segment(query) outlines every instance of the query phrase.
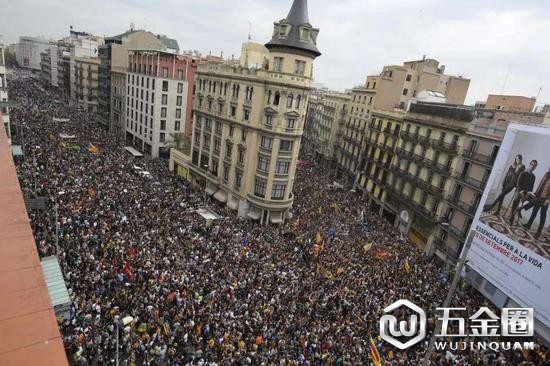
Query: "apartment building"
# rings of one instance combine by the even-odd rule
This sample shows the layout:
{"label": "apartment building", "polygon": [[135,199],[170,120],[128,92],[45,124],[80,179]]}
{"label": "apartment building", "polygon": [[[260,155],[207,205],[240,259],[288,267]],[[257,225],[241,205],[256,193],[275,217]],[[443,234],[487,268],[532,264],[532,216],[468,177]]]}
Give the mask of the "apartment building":
{"label": "apartment building", "polygon": [[179,49],[177,41],[168,38],[164,36],[156,35],[150,32],[142,30],[137,30],[133,28],[123,33],[115,36],[105,38],[105,43],[99,47],[98,56],[100,60],[99,72],[98,111],[98,119],[99,123],[116,134],[121,134],[120,124],[120,120],[114,121],[114,116],[111,116],[111,95],[112,89],[111,80],[113,71],[119,72],[125,69],[128,64],[128,53],[129,49],[152,50],[160,50],[169,53],[176,53]]}
{"label": "apartment building", "polygon": [[16,56],[16,60],[19,67],[27,68],[38,71],[41,71],[41,54],[49,48],[50,43],[47,39],[43,38],[35,37],[21,36],[17,45]]}
{"label": "apartment building", "polygon": [[[543,123],[544,115],[540,113],[518,112],[507,111],[500,109],[481,109],[476,111],[476,119],[471,122],[467,131],[461,154],[453,178],[453,185],[447,197],[447,206],[443,216],[448,225],[441,226],[434,243],[433,252],[447,263],[456,263],[461,251],[482,194],[489,176],[507,127],[510,122],[537,124]],[[517,106],[509,105],[509,110],[518,110],[524,104],[520,102]],[[491,196],[489,202],[496,198]],[[521,102],[520,98],[513,98]]]}
{"label": "apartment building", "polygon": [[[176,138],[175,134],[182,134],[185,129],[189,85],[193,80],[188,80],[189,70],[195,61],[190,57],[157,50],[130,50],[126,75],[126,90],[125,137],[126,144],[151,157],[155,158],[168,153],[166,145]],[[120,89],[113,93],[119,95]]]}
{"label": "apartment building", "polygon": [[284,222],[294,201],[293,191],[294,179],[307,105],[313,79],[313,60],[320,55],[316,43],[319,30],[311,26],[308,17],[307,1],[295,0],[286,18],[274,24],[273,38],[265,46],[246,44],[245,50],[254,50],[256,60],[251,65],[248,52],[242,53],[238,62],[215,60],[202,62],[198,67],[194,112],[195,117],[190,151],[188,155],[172,148],[170,166],[171,170],[188,169],[187,179],[206,188],[207,193],[238,212],[239,216],[257,220],[263,224]]}
{"label": "apartment building", "polygon": [[484,108],[490,110],[498,110],[510,112],[514,112],[529,113],[534,112],[536,101],[536,97],[529,97],[513,95],[496,95],[490,94],[487,99],[485,103]]}
{"label": "apartment building", "polygon": [[74,62],[74,78],[71,84],[72,98],[72,102],[90,112],[97,112],[98,104],[98,82],[99,66],[100,62],[98,58],[78,57],[71,57]]}
{"label": "apartment building", "polygon": [[364,147],[365,134],[371,109],[373,107],[374,91],[363,86],[359,86],[352,89],[348,108],[349,112],[343,119],[343,125],[341,123],[336,146],[336,158],[337,164],[335,173],[337,178],[344,182],[347,187],[351,188],[356,180],[357,173],[360,163],[360,157]]}
{"label": "apartment building", "polygon": [[347,119],[351,97],[349,94],[334,92],[318,92],[311,95],[309,101],[303,140],[304,150],[310,152],[313,158],[323,167],[329,171],[335,171],[337,162],[336,159],[336,146],[342,134],[341,131]]}
{"label": "apartment building", "polygon": [[[392,153],[384,152],[382,160],[374,164],[378,170],[378,175],[374,174],[374,191],[367,191],[373,205],[377,208],[377,189],[382,202],[380,212],[394,222],[402,234],[406,236],[421,249],[429,253],[435,236],[440,225],[446,205],[445,200],[452,186],[452,179],[464,141],[469,124],[474,118],[474,109],[470,107],[439,103],[415,102],[410,105],[409,110],[403,117],[403,122],[395,125],[396,116],[380,116],[370,122],[388,135],[386,146],[395,143],[396,148],[390,163],[387,162]],[[398,141],[394,142],[398,135]]]}
{"label": "apartment building", "polygon": [[7,78],[5,62],[4,51],[5,49],[3,41],[3,37],[4,36],[0,35],[0,121],[3,125],[5,129],[8,139],[11,139],[11,130],[9,114],[8,99],[8,95]]}

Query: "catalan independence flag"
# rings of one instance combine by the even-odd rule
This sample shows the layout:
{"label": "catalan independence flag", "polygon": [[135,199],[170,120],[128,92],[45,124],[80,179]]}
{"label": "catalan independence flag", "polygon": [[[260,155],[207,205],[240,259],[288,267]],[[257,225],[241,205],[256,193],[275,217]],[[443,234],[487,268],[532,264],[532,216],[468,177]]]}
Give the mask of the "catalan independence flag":
{"label": "catalan independence flag", "polygon": [[375,366],[381,366],[381,357],[376,345],[376,344],[372,337],[370,335],[370,354],[372,361]]}

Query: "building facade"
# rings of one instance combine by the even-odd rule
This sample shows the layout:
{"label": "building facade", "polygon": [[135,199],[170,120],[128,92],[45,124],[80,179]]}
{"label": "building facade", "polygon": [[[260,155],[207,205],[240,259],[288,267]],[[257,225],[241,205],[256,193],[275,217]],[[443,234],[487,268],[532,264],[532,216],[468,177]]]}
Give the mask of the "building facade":
{"label": "building facade", "polygon": [[484,108],[490,110],[498,110],[512,112],[529,113],[533,112],[535,107],[536,101],[536,97],[528,98],[530,97],[511,95],[493,95],[489,95],[485,104]]}
{"label": "building facade", "polygon": [[78,57],[74,57],[74,80],[71,84],[72,98],[72,102],[82,108],[94,113],[97,112],[98,104],[98,84],[99,64],[100,62],[98,58]]}
{"label": "building facade", "polygon": [[19,41],[17,45],[16,56],[16,60],[20,68],[21,67],[41,71],[41,53],[47,50],[50,46],[50,42],[44,38],[30,37],[23,36],[19,37]]}
{"label": "building facade", "polygon": [[347,120],[351,98],[349,94],[334,92],[317,92],[310,96],[303,139],[304,146],[303,150],[311,153],[313,158],[324,168],[330,171],[334,171],[337,163],[336,156],[336,147],[342,134],[341,130]]}
{"label": "building facade", "polygon": [[172,170],[188,169],[187,179],[205,187],[207,193],[213,194],[215,199],[238,211],[239,216],[258,220],[262,223],[282,223],[288,216],[294,200],[292,191],[301,138],[303,131],[307,104],[313,78],[313,60],[320,55],[315,44],[319,30],[309,24],[306,0],[295,0],[287,17],[274,24],[273,38],[264,47],[248,45],[244,49],[254,50],[256,62],[252,63],[242,58],[251,57],[246,53],[241,55],[239,62],[223,61],[206,61],[198,65],[194,112],[194,124],[189,156],[172,148],[170,166]]}
{"label": "building facade", "polygon": [[169,153],[166,147],[172,140],[177,139],[176,134],[183,134],[188,113],[187,106],[189,84],[194,82],[188,79],[189,71],[194,60],[190,57],[155,50],[149,51],[130,50],[126,75],[126,113],[125,140],[127,145],[132,146],[144,154],[155,158]]}
{"label": "building facade", "polygon": [[11,130],[9,114],[9,108],[7,104],[8,100],[8,93],[7,78],[5,62],[3,37],[4,36],[0,35],[0,121],[4,127],[8,139],[11,139]]}

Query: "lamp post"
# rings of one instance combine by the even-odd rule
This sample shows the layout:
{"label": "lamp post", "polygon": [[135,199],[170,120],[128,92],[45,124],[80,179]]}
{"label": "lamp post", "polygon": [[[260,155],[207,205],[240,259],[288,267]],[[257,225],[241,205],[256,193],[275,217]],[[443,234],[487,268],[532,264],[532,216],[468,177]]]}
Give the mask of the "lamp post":
{"label": "lamp post", "polygon": [[130,323],[135,319],[131,316],[127,316],[121,319],[117,314],[114,319],[114,321],[116,328],[116,358],[115,363],[116,361],[116,366],[119,366],[119,327],[121,326],[125,326]]}

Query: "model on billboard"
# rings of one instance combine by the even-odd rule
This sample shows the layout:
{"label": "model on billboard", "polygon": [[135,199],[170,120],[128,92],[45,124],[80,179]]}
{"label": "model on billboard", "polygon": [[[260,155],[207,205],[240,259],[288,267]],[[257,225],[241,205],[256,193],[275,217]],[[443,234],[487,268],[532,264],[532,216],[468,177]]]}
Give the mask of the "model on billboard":
{"label": "model on billboard", "polygon": [[540,217],[538,229],[534,236],[537,240],[539,238],[546,222],[546,218],[548,207],[550,204],[550,167],[549,167],[538,187],[535,193],[527,195],[526,199],[528,203],[518,209],[518,213],[521,218],[521,210],[533,208],[529,221],[522,226],[529,230],[536,218],[538,212],[540,211]]}
{"label": "model on billboard", "polygon": [[516,192],[517,192],[512,202],[512,205],[510,219],[510,225],[514,225],[514,222],[513,222],[516,211],[519,205],[520,201],[525,200],[529,193],[533,191],[536,178],[533,172],[536,168],[538,164],[538,160],[532,160],[529,165],[529,169],[519,174],[517,181]]}
{"label": "model on billboard", "polygon": [[499,215],[503,202],[505,197],[516,188],[519,175],[525,170],[525,166],[522,162],[523,158],[521,154],[518,154],[515,158],[514,162],[509,166],[507,173],[503,181],[501,193],[499,195],[492,204],[486,207],[484,211],[490,211],[494,209],[495,205],[498,205],[495,215]]}

